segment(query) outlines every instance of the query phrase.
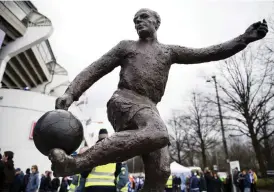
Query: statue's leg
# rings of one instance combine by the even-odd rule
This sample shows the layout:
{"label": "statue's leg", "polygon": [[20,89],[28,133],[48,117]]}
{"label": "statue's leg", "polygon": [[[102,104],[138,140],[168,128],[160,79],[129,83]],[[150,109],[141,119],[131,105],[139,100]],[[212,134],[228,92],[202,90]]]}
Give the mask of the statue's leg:
{"label": "statue's leg", "polygon": [[145,183],[142,192],[163,192],[165,188],[166,183],[170,174],[170,162],[168,150],[167,146],[163,148],[142,156],[145,168]]}
{"label": "statue's leg", "polygon": [[160,117],[157,112],[149,108],[144,108],[137,112],[134,116],[130,121],[129,124],[133,130],[124,131],[116,133],[109,137],[96,144],[89,149],[85,152],[73,158],[65,154],[62,150],[54,149],[49,156],[49,158],[52,162],[52,169],[54,172],[55,176],[63,176],[72,175],[90,169],[99,165],[107,164],[113,162],[121,162],[133,157],[138,156],[149,153],[162,148],[168,145],[169,139],[167,129],[164,123]]}

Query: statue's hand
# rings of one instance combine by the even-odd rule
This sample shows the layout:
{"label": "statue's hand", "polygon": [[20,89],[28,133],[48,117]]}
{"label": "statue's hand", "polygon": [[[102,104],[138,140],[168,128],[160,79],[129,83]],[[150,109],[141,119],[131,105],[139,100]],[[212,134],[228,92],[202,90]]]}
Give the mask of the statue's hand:
{"label": "statue's hand", "polygon": [[268,32],[268,28],[267,23],[264,18],[263,22],[260,21],[253,24],[246,30],[244,35],[247,41],[247,43],[250,43],[261,39],[265,37]]}
{"label": "statue's hand", "polygon": [[55,109],[61,109],[68,110],[68,109],[73,102],[73,96],[69,94],[67,94],[65,93],[64,95],[58,98],[57,98],[55,106]]}

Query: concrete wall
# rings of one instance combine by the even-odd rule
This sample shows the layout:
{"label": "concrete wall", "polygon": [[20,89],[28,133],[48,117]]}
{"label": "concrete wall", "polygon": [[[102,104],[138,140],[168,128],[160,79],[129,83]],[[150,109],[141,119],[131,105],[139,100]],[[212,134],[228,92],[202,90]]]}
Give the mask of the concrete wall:
{"label": "concrete wall", "polygon": [[[12,150],[15,154],[14,159],[16,168],[18,167],[25,170],[35,164],[39,166],[40,172],[44,172],[46,170],[50,170],[50,162],[47,157],[41,154],[36,148],[33,142],[29,137],[33,122],[37,121],[45,112],[49,111],[54,109],[55,101],[56,97],[40,94],[41,93],[27,91],[10,89],[0,89],[0,110],[0,143],[1,153],[7,150]],[[83,115],[79,108],[74,105],[70,108],[71,112],[81,120],[83,120]]]}

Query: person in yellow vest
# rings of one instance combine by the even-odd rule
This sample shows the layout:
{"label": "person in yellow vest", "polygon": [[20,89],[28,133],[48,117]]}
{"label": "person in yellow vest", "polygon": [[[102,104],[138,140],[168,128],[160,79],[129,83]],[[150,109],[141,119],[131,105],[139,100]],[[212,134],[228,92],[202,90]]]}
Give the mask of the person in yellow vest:
{"label": "person in yellow vest", "polygon": [[251,168],[249,171],[249,174],[251,178],[251,192],[257,192],[256,184],[258,179],[256,174]]}
{"label": "person in yellow vest", "polygon": [[174,176],[170,175],[167,181],[165,189],[166,192],[172,192],[173,188],[173,177]]}
{"label": "person in yellow vest", "polygon": [[[109,164],[98,166],[94,168],[90,171],[87,171],[86,174],[82,173],[82,177],[86,178],[85,187],[85,192],[116,192],[116,187],[115,185],[116,181],[115,176],[119,174],[121,172],[120,171],[116,169],[121,169],[121,163],[116,165],[116,163],[109,163]],[[100,129],[97,143],[108,137],[108,133],[106,129]]]}
{"label": "person in yellow vest", "polygon": [[[86,174],[86,172],[82,172],[84,173],[78,174],[76,175],[75,179],[77,178],[77,183],[76,181],[74,182],[78,184],[77,185],[75,189],[70,190],[69,192],[83,192],[85,187],[86,179],[86,178],[89,172]],[[89,147],[85,146],[83,147],[79,150],[79,154],[81,154],[85,152],[88,148]],[[87,175],[86,176],[86,177],[81,176],[83,175]],[[72,187],[74,188],[74,186]],[[70,187],[71,189],[71,186]]]}
{"label": "person in yellow vest", "polygon": [[[69,192],[83,192],[85,184],[85,178],[82,178],[81,174],[77,174],[73,176],[72,177],[72,181],[70,185],[69,186]],[[85,152],[88,148],[86,145],[85,147],[83,147],[79,150],[79,154],[81,154]],[[74,156],[77,155],[77,152],[75,152],[70,156]]]}
{"label": "person in yellow vest", "polygon": [[80,183],[80,174],[78,174],[73,176],[72,177],[72,181],[69,187],[69,192],[76,192],[76,190]]}
{"label": "person in yellow vest", "polygon": [[[73,175],[72,178],[71,184],[69,186],[69,192],[75,192],[76,190],[79,185],[80,179],[80,174],[75,174],[77,175]],[[77,152],[75,152],[70,155],[73,156],[77,155]]]}
{"label": "person in yellow vest", "polygon": [[121,170],[116,179],[116,191],[119,192],[128,192],[129,176],[128,171],[128,167],[126,163],[127,162],[123,162],[121,166]]}

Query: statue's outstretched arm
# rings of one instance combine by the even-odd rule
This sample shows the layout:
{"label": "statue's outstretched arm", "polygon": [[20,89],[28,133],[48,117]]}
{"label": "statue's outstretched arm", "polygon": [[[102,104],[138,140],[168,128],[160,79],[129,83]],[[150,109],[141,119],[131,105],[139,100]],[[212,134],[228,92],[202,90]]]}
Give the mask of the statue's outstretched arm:
{"label": "statue's outstretched arm", "polygon": [[263,22],[258,22],[253,24],[246,30],[244,34],[224,43],[218,45],[214,45],[206,48],[188,48],[180,46],[174,45],[169,46],[171,50],[172,63],[185,64],[193,64],[220,60],[228,58],[241,51],[250,43],[257,40],[262,39],[266,35],[268,31],[268,27],[266,22],[264,19]]}
{"label": "statue's outstretched arm", "polygon": [[82,94],[84,92],[97,81],[105,75],[112,71],[115,68],[120,65],[120,62],[123,57],[125,51],[124,46],[125,48],[125,41],[121,41],[121,42],[104,55],[99,59],[87,67],[75,77],[75,78],[70,84],[67,89],[65,93],[73,96],[73,101],[77,101]]}
{"label": "statue's outstretched arm", "polygon": [[240,36],[230,41],[226,42],[225,43],[204,48],[189,48],[181,46],[173,45],[170,46],[170,47],[172,51],[172,63],[185,64],[194,64],[220,60],[225,59],[239,52],[245,48],[246,48],[247,44],[248,44],[243,36]]}

